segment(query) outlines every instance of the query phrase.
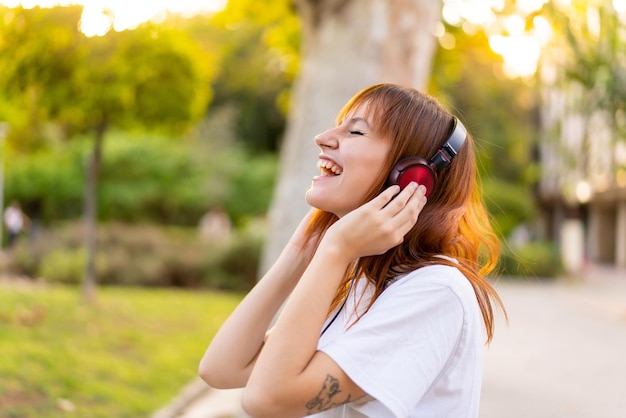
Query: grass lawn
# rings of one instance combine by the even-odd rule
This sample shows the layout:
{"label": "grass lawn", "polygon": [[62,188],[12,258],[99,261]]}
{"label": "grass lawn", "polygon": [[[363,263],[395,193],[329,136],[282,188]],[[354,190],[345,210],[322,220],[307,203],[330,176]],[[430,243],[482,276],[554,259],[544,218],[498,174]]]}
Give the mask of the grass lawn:
{"label": "grass lawn", "polygon": [[0,283],[0,417],[104,417],[109,418],[146,417],[170,401],[182,387],[197,375],[197,365],[208,343],[220,325],[241,299],[241,295],[202,291],[126,288],[100,288],[95,306],[89,306],[83,302],[78,288],[53,286],[18,286]]}

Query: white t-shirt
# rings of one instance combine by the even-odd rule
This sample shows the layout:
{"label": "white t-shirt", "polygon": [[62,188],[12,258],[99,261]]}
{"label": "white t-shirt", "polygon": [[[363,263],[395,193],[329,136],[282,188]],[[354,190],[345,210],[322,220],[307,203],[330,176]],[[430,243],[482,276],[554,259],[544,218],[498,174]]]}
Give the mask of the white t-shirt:
{"label": "white t-shirt", "polygon": [[[338,317],[319,340],[318,349],[330,356],[354,382],[369,395],[362,399],[312,416],[320,418],[345,417],[402,418],[477,417],[481,386],[484,337],[480,310],[472,287],[467,278],[456,268],[442,265],[421,268],[397,279],[382,293],[367,313],[353,325],[355,304],[364,309],[373,287],[365,280],[357,281]],[[364,289],[366,296],[358,300]]]}
{"label": "white t-shirt", "polygon": [[5,223],[9,232],[16,233],[20,232],[24,225],[24,219],[21,211],[10,205],[5,211],[4,216]]}

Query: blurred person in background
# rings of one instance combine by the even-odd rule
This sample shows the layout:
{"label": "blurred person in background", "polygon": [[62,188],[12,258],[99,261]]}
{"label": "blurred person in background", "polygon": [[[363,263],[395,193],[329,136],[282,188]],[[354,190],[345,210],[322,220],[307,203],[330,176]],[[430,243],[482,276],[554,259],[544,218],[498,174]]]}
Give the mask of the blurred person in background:
{"label": "blurred person in background", "polygon": [[19,202],[13,201],[9,207],[4,211],[4,221],[7,231],[7,245],[9,249],[13,248],[19,237],[27,228],[30,220],[22,210]]}
{"label": "blurred person in background", "polygon": [[217,205],[202,216],[199,223],[199,231],[201,240],[208,243],[225,246],[230,242],[232,233],[232,225],[229,216],[222,206]]}

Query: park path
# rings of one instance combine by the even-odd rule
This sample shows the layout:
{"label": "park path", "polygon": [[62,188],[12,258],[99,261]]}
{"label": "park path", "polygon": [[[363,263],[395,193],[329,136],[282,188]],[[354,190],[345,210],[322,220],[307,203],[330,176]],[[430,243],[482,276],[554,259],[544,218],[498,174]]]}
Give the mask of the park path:
{"label": "park path", "polygon": [[480,418],[553,418],[626,418],[626,272],[591,267],[583,281],[550,283],[527,281],[501,283],[498,288],[509,312],[510,320],[508,327],[499,324],[494,340],[486,354]]}
{"label": "park path", "polygon": [[[497,317],[495,337],[485,354],[485,365],[480,418],[626,418],[626,270],[615,270],[594,266],[588,268],[583,277],[576,280],[543,281],[526,279],[500,281],[496,286],[508,310],[509,324],[505,324],[502,314]],[[240,391],[236,390],[226,391],[209,390],[200,382],[192,382],[172,404],[155,414],[152,418],[245,418],[239,406]]]}

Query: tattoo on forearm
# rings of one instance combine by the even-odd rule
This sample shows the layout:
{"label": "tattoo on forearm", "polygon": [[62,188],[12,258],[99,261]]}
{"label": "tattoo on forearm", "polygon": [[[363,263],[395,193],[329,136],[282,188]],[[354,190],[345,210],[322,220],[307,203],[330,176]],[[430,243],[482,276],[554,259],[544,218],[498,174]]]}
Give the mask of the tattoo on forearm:
{"label": "tattoo on forearm", "polygon": [[338,379],[328,374],[324,381],[321,389],[317,395],[306,404],[307,413],[310,414],[321,412],[344,404],[350,402],[352,396],[348,395],[345,399],[341,400],[341,396],[338,396],[341,392]]}

